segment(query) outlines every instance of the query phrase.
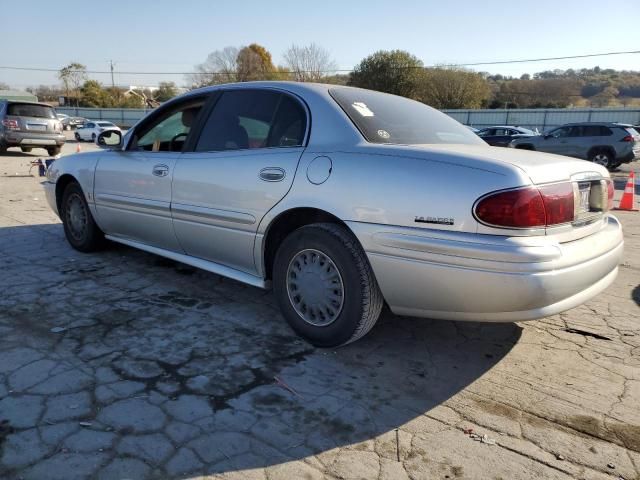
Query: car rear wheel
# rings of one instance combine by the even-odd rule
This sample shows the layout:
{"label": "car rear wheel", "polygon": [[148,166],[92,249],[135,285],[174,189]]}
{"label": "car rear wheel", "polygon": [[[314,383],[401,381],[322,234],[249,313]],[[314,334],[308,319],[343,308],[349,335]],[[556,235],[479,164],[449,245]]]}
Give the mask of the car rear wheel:
{"label": "car rear wheel", "polygon": [[61,204],[61,216],[66,238],[73,248],[82,252],[91,252],[99,249],[104,243],[104,234],[95,223],[79,183],[71,182],[65,189]]}
{"label": "car rear wheel", "polygon": [[610,152],[603,150],[599,150],[601,151],[596,151],[591,154],[590,160],[595,163],[605,167],[609,169],[615,168],[613,158]]}
{"label": "car rear wheel", "polygon": [[366,334],[376,323],[383,305],[383,298],[365,253],[355,237],[345,227],[328,223],[318,223],[298,228],[284,240],[276,254],[273,271],[274,291],[282,312],[291,327],[300,335],[316,346],[332,347],[353,342]]}
{"label": "car rear wheel", "polygon": [[22,152],[28,153],[32,151],[32,147],[20,147]]}
{"label": "car rear wheel", "polygon": [[61,147],[57,146],[55,147],[48,147],[47,150],[49,156],[55,156],[61,153]]}
{"label": "car rear wheel", "polygon": [[76,141],[80,142],[82,140],[78,132],[75,132],[74,134]]}

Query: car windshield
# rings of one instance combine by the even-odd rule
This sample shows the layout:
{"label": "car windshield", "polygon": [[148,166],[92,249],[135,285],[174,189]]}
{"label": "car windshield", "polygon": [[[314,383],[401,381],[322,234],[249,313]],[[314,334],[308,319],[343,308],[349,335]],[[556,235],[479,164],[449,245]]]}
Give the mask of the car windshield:
{"label": "car windshield", "polygon": [[487,144],[463,125],[446,115],[420,102],[397,96],[368,90],[344,87],[336,87],[329,90],[330,94],[350,118],[368,142],[383,144],[462,144],[485,145]]}
{"label": "car windshield", "polygon": [[14,103],[8,105],[7,115],[30,117],[53,119],[56,118],[53,108],[45,105]]}

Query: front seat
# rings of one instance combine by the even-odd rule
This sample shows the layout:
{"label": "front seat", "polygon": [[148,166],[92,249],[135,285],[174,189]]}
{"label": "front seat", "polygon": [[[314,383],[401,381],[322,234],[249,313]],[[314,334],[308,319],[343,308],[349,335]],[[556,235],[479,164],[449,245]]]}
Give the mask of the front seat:
{"label": "front seat", "polygon": [[232,117],[224,122],[225,126],[224,133],[221,137],[224,141],[223,150],[232,149],[245,149],[249,148],[249,138],[246,129],[241,125],[240,125],[238,117]]}

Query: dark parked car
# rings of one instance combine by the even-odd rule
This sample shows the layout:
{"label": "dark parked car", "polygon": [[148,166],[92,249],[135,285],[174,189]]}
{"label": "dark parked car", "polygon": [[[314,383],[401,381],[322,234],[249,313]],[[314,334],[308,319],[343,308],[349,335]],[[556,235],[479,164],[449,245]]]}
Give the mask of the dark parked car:
{"label": "dark parked car", "polygon": [[510,142],[516,138],[536,136],[537,133],[528,129],[516,126],[492,126],[480,130],[476,132],[485,142],[492,146],[508,147]]}
{"label": "dark parked car", "polygon": [[552,130],[540,136],[514,139],[509,146],[515,148],[541,151],[585,159],[599,164],[611,170],[616,168],[623,163],[628,163],[640,156],[640,134],[630,125],[615,123],[604,122],[602,123],[581,123],[567,124]]}
{"label": "dark parked car", "polygon": [[59,154],[62,146],[65,142],[65,138],[62,132],[63,127],[54,110],[51,106],[39,103],[1,100],[0,105],[0,153],[4,153],[9,147],[20,147],[23,152],[29,152],[35,147],[45,148],[50,156]]}

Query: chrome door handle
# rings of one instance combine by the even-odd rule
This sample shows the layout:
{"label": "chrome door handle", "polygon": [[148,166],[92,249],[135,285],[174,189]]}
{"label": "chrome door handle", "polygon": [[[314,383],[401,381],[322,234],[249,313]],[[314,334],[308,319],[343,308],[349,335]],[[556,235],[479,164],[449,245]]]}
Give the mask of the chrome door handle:
{"label": "chrome door handle", "polygon": [[286,174],[285,170],[281,168],[277,167],[267,167],[260,170],[259,176],[262,180],[270,182],[274,182],[283,180],[285,178]]}
{"label": "chrome door handle", "polygon": [[152,172],[153,175],[161,177],[167,176],[169,172],[169,167],[166,165],[160,164],[154,166]]}

